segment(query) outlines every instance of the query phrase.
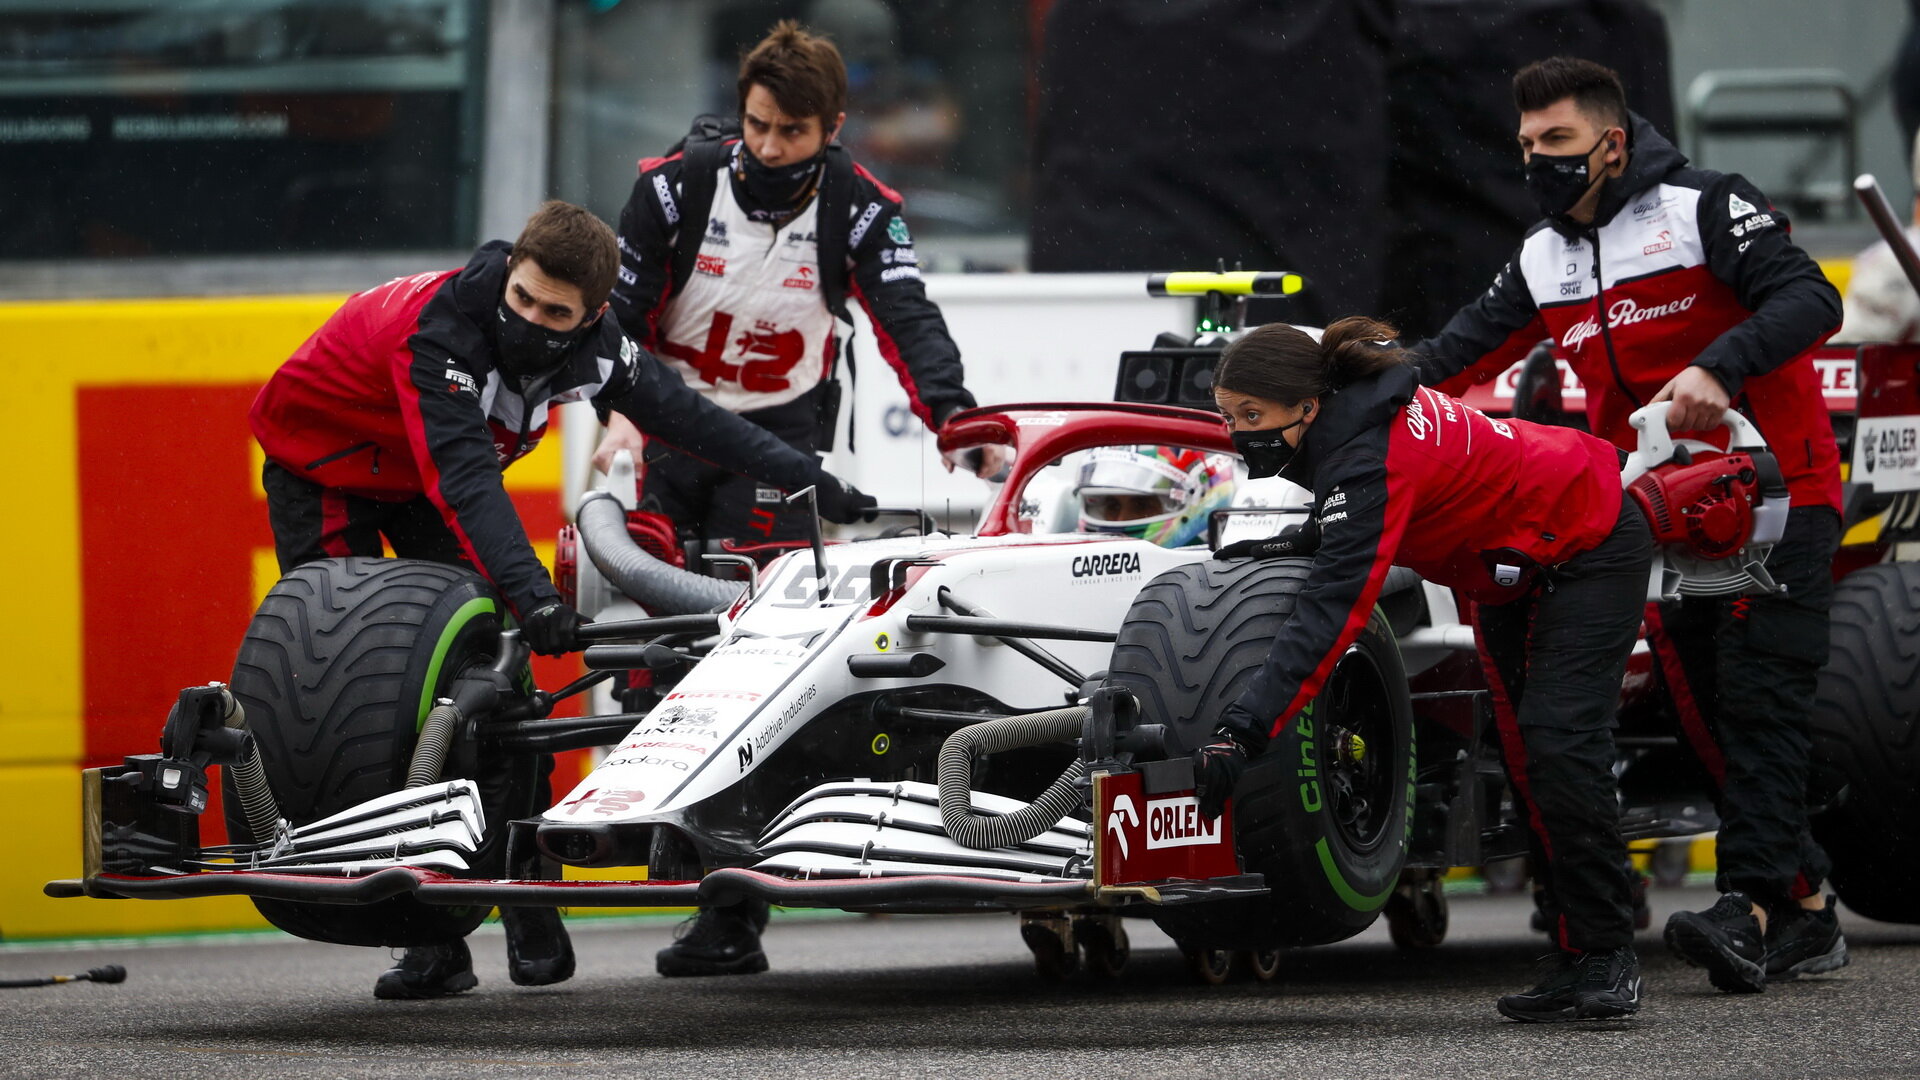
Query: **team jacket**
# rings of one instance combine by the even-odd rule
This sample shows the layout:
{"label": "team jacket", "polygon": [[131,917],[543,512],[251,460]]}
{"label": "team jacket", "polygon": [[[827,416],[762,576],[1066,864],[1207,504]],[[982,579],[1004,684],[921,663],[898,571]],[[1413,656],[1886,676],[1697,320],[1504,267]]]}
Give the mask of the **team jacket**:
{"label": "team jacket", "polygon": [[[671,279],[676,238],[682,226],[706,231],[699,273],[747,262],[783,258],[812,213],[776,232],[768,222],[742,223],[721,204],[739,205],[748,199],[726,167],[712,207],[689,208],[679,205],[682,157],[676,156],[641,160],[636,184],[621,214],[619,232],[622,263],[612,303],[621,323],[649,350],[671,358],[714,354],[713,364],[683,361],[676,365],[692,386],[742,412],[775,405],[795,395],[789,372],[774,373],[753,363],[776,335],[795,334],[802,328],[767,321],[768,304],[749,311],[700,311],[699,326],[676,326],[671,341],[666,334],[668,309],[688,296],[686,291],[675,293]],[[837,226],[848,230],[849,294],[858,299],[872,322],[880,354],[898,376],[916,415],[931,428],[975,401],[963,386],[963,365],[938,308],[927,299],[910,233],[901,214],[902,198],[857,164],[848,221]],[[831,374],[831,354],[806,358],[812,383]],[[811,315],[826,331],[827,350],[832,350],[831,314],[820,299]],[[737,332],[715,336],[712,331],[722,315]],[[811,235],[800,235],[808,259],[817,264]],[[800,275],[782,275],[777,280],[799,282]]]}
{"label": "team jacket", "polygon": [[1696,169],[1642,118],[1633,117],[1626,172],[1606,184],[1593,226],[1565,235],[1544,221],[1534,227],[1488,291],[1454,316],[1439,335],[1417,345],[1423,382],[1453,392],[1498,376],[1544,337],[1552,337],[1585,387],[1590,429],[1626,450],[1636,443],[1626,419],[1690,363],[1713,373],[1757,424],[1781,463],[1795,505],[1840,507],[1838,456],[1818,377],[1809,354],[1841,324],[1840,298],[1811,258],[1790,241],[1788,219],[1743,177]]}
{"label": "team jacket", "polygon": [[510,244],[496,241],[479,249],[465,268],[404,277],[352,297],[275,372],[252,405],[249,424],[268,458],[300,477],[365,498],[401,500],[425,495],[436,504],[472,561],[522,615],[558,597],[503,488],[502,469],[535,448],[546,430],[550,405],[584,400],[625,413],[639,428],[719,465],[792,490],[816,482],[819,465],[763,430],[709,403],[625,336],[611,319],[603,319],[556,375],[527,387],[496,369],[491,328],[504,293]]}
{"label": "team jacket", "polygon": [[1482,553],[1513,549],[1541,567],[1552,567],[1598,545],[1614,530],[1621,504],[1618,454],[1605,441],[1572,429],[1493,419],[1433,389],[1418,387],[1415,369],[1403,365],[1329,395],[1282,476],[1310,489],[1321,543],[1288,621],[1274,640],[1264,666],[1221,720],[1248,747],[1260,748],[1316,696],[1335,663],[1365,628],[1390,567],[1398,563],[1483,602],[1501,603],[1519,596],[1521,587],[1496,580],[1494,565],[1518,565],[1511,556],[1485,559]]}

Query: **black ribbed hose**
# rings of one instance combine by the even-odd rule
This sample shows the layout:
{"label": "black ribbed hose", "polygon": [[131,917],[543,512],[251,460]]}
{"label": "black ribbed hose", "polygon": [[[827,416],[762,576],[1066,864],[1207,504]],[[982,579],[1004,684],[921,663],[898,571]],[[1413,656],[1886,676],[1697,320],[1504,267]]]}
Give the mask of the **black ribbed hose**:
{"label": "black ribbed hose", "polygon": [[951,838],[965,847],[984,849],[1014,846],[1039,836],[1080,805],[1082,796],[1077,783],[1087,770],[1084,761],[1077,760],[1030,804],[1006,815],[977,814],[971,804],[971,767],[975,754],[989,754],[1017,748],[1069,742],[1080,737],[1089,708],[1071,707],[997,719],[959,729],[945,740],[938,758],[939,802],[943,825]]}

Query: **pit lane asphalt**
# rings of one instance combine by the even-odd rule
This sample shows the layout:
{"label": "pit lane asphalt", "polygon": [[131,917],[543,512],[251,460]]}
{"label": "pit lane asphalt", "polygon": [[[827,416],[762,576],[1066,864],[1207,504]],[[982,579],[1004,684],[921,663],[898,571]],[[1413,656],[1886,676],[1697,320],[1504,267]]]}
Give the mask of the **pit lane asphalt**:
{"label": "pit lane asphalt", "polygon": [[1655,890],[1655,929],[1640,936],[1646,990],[1640,1019],[1607,1025],[1518,1025],[1496,1016],[1494,997],[1524,985],[1545,939],[1525,931],[1529,902],[1520,897],[1453,896],[1453,932],[1445,946],[1416,956],[1396,953],[1381,924],[1350,942],[1288,954],[1279,980],[1208,988],[1192,982],[1172,945],[1149,924],[1129,919],[1134,960],[1119,982],[1040,983],[1010,917],[795,918],[775,922],[767,938],[775,971],[755,977],[668,981],[653,974],[652,953],[671,939],[671,921],[571,919],[581,972],[557,988],[512,987],[497,926],[473,937],[480,988],[456,999],[379,1003],[369,993],[385,951],[318,945],[276,935],[146,946],[0,947],[0,979],[76,971],[111,962],[128,968],[126,983],[0,990],[0,1077],[396,1077],[941,1077],[1310,1076],[1316,1080],[1451,1077],[1863,1078],[1920,1076],[1920,927],[1875,924],[1843,911],[1854,963],[1836,975],[1776,986],[1761,996],[1722,996],[1664,952],[1657,931],[1669,911],[1710,904],[1711,892],[1701,888]]}

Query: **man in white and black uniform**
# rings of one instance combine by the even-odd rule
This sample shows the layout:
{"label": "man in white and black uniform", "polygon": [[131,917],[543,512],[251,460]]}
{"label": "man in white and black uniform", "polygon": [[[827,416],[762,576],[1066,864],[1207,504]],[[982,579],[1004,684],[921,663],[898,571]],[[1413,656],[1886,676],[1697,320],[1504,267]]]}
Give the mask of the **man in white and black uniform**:
{"label": "man in white and black uniform", "polygon": [[[641,160],[639,177],[619,222],[622,264],[612,303],[623,326],[710,400],[760,425],[804,452],[829,450],[839,406],[837,318],[844,318],[849,297],[860,302],[871,320],[879,353],[900,378],[914,414],[931,429],[975,401],[963,386],[960,357],[937,307],[927,299],[900,196],[853,161],[834,140],[845,120],[846,70],[833,44],[784,21],[743,60],[739,78],[741,133],[709,120],[676,154]],[[615,416],[594,460],[603,470],[622,447],[644,463],[643,504],[671,518],[684,542],[793,540],[807,535],[804,509],[787,506],[773,491],[664,447],[644,448],[631,426]],[[985,477],[999,472],[1003,451],[993,446],[975,469]]]}
{"label": "man in white and black uniform", "polygon": [[[846,70],[834,45],[784,20],[742,60],[738,81],[741,130],[703,116],[679,152],[640,161],[638,178],[619,222],[621,264],[611,303],[627,332],[673,367],[697,392],[807,453],[829,449],[839,404],[837,318],[844,318],[849,296],[869,314],[880,354],[897,373],[915,415],[932,430],[975,401],[963,386],[959,355],[937,307],[927,299],[899,196],[858,165],[834,140],[845,120]],[[809,534],[806,508],[787,505],[781,492],[668,447],[644,443],[630,424],[614,414],[594,462],[605,471],[617,449],[628,449],[643,466],[641,507],[669,517],[682,543],[792,540]],[[750,901],[703,911],[657,959],[663,976],[749,974],[768,968],[759,940],[769,910],[764,902]],[[973,464],[980,476],[995,476],[1004,464],[1004,451],[995,445]]]}

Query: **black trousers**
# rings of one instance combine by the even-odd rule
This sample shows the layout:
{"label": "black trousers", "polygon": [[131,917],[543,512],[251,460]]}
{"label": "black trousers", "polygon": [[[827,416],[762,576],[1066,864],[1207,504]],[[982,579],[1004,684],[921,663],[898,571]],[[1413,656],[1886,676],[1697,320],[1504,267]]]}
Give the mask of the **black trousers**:
{"label": "black trousers", "polygon": [[[810,535],[811,517],[804,503],[787,504],[784,493],[752,478],[734,473],[668,446],[646,449],[641,496],[642,508],[660,513],[672,520],[682,541],[709,544],[722,540],[760,542],[804,539]],[[804,453],[814,453],[820,443],[822,388],[816,389],[787,404],[739,414]]]}
{"label": "black trousers", "polygon": [[397,556],[472,567],[463,549],[436,506],[424,496],[396,502],[367,499],[314,483],[269,460],[261,471],[280,570],[284,574],[305,563],[331,557],[360,556],[378,557],[384,554],[383,537]]}
{"label": "black trousers", "polygon": [[1620,516],[1611,534],[1598,546],[1544,572],[1532,592],[1508,604],[1474,606],[1475,632],[1494,701],[1503,755],[1513,789],[1537,847],[1536,870],[1561,911],[1555,939],[1563,950],[1607,950],[1630,944],[1633,936],[1631,886],[1626,870],[1626,848],[1620,834],[1613,733],[1621,684],[1642,620],[1654,547],[1645,518],[1631,500],[1624,500]]}
{"label": "black trousers", "polygon": [[1806,806],[1810,745],[1807,728],[1819,672],[1828,659],[1832,561],[1839,545],[1840,521],[1831,508],[1792,508],[1783,537],[1768,557],[1767,568],[1786,595],[1728,599],[1692,598],[1648,610],[1650,637],[1687,740],[1719,786],[1717,803],[1722,822],[1717,842],[1718,884],[1722,891],[1743,890],[1764,906],[1774,907],[1816,892],[1832,865],[1809,831]]}

